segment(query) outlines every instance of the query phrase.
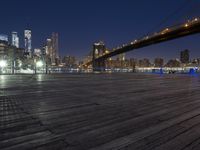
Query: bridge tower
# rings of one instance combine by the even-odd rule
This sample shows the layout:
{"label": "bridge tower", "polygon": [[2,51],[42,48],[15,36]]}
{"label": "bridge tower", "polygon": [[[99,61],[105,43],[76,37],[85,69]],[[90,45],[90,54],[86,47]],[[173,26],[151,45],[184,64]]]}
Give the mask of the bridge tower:
{"label": "bridge tower", "polygon": [[105,60],[100,60],[98,61],[95,59],[103,55],[103,53],[104,55],[106,51],[106,47],[104,43],[105,42],[99,41],[101,42],[94,43],[93,46],[93,59],[92,57],[93,61],[92,59],[93,65],[92,63],[93,69],[93,71],[104,71],[105,69]]}

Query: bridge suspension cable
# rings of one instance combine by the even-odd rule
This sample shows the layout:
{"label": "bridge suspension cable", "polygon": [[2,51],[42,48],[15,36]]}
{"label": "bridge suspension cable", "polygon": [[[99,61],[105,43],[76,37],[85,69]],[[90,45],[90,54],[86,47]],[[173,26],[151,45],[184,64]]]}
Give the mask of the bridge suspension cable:
{"label": "bridge suspension cable", "polygon": [[200,16],[200,1],[196,0],[191,0],[192,3],[193,1],[193,6],[191,6],[191,8],[187,10],[187,11],[183,19],[186,20],[190,18]]}
{"label": "bridge suspension cable", "polygon": [[[148,33],[143,36],[143,37],[147,35],[152,34],[152,33],[157,31],[158,29],[162,28],[162,26],[166,25],[167,27],[167,23],[171,20],[172,20],[173,17],[177,17],[176,20],[176,24],[180,23],[180,16],[176,16],[183,11],[187,6],[188,8],[188,5],[194,0],[186,0],[180,5],[182,6],[180,6],[174,11],[167,16],[161,20],[161,22],[156,25],[156,26],[149,30],[149,32],[146,32]],[[181,15],[182,17],[182,14]]]}

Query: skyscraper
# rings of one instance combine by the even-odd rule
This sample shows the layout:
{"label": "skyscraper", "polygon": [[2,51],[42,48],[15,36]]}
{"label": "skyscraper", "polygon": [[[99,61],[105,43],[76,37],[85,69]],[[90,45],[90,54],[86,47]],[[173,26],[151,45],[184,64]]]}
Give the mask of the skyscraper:
{"label": "skyscraper", "polygon": [[58,38],[58,33],[52,33],[52,37],[47,39],[46,48],[46,54],[50,59],[52,65],[56,65],[56,63],[59,58],[59,53]]}
{"label": "skyscraper", "polygon": [[59,52],[58,39],[58,33],[52,33],[52,40],[51,38],[52,42],[52,58],[53,62],[51,63],[56,63],[56,59],[60,58],[59,57]]}
{"label": "skyscraper", "polygon": [[46,44],[46,55],[50,56],[51,58],[52,56],[52,40],[51,39],[47,39]]}
{"label": "skyscraper", "polygon": [[26,30],[24,31],[25,45],[25,51],[27,54],[28,52],[30,56],[31,54],[31,50],[32,48],[31,41],[32,43],[31,39],[32,41],[31,37],[32,38],[31,34],[31,30]]}
{"label": "skyscraper", "polygon": [[17,32],[12,32],[12,46],[14,46],[18,48],[19,48],[19,38]]}
{"label": "skyscraper", "polygon": [[188,62],[189,64],[189,50],[186,49],[186,50],[180,52],[180,57],[181,63],[187,64]]}

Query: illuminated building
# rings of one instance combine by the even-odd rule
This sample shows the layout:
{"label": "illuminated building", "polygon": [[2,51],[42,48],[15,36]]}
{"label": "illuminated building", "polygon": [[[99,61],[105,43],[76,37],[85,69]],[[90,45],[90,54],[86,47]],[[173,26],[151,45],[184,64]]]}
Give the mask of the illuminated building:
{"label": "illuminated building", "polygon": [[125,53],[121,53],[123,54],[119,54],[116,60],[116,67],[119,68],[123,68],[127,66],[127,63],[125,57]]}
{"label": "illuminated building", "polygon": [[118,58],[120,62],[121,61],[125,61],[125,53],[121,53],[123,54],[119,54]]}
{"label": "illuminated building", "polygon": [[42,55],[42,50],[37,48],[38,49],[34,49],[34,55],[38,57],[41,57]]}
{"label": "illuminated building", "polygon": [[150,61],[148,60],[150,59],[144,58],[146,59],[139,60],[139,67],[150,67],[151,65]]}
{"label": "illuminated building", "polygon": [[46,54],[49,59],[50,59],[50,63],[53,65],[59,65],[59,60],[58,62],[59,58],[59,52],[58,37],[58,33],[52,33],[52,38],[48,38],[46,42]]}
{"label": "illuminated building", "polygon": [[31,30],[25,30],[24,33],[25,47],[25,53],[26,53],[30,54],[28,55],[31,56],[32,42],[32,41],[31,37],[32,39]]}
{"label": "illuminated building", "polygon": [[0,34],[0,41],[8,42],[8,36],[4,34]]}
{"label": "illuminated building", "polygon": [[52,33],[52,38],[48,38],[46,42],[46,49],[45,47],[46,51],[46,56],[49,58],[51,65],[58,65],[59,56],[59,52],[58,37],[58,33]]}
{"label": "illuminated building", "polygon": [[[9,42],[4,41],[0,41],[0,60],[5,60],[7,64],[7,66],[10,70],[12,68],[13,70],[14,65],[16,70],[19,66],[19,61],[21,61],[23,56],[23,53],[24,49],[16,48],[16,47],[9,44],[7,43]],[[14,62],[15,60],[15,64]]]}
{"label": "illuminated building", "polygon": [[193,65],[200,65],[200,58],[195,58],[197,59],[193,59],[192,62]]}
{"label": "illuminated building", "polygon": [[50,60],[52,60],[52,64],[56,64],[56,60],[59,59],[59,53],[58,38],[58,33],[52,33],[52,40],[51,38],[52,42],[52,57],[51,55],[52,59]]}
{"label": "illuminated building", "polygon": [[154,63],[154,67],[163,67],[164,63],[164,60],[161,58],[155,58]]}
{"label": "illuminated building", "polygon": [[139,64],[137,64],[137,59],[132,58],[131,57],[129,66],[132,68],[137,68],[135,67]]}
{"label": "illuminated building", "polygon": [[164,66],[169,67],[180,67],[180,61],[177,59],[173,59],[169,60],[167,64]]}
{"label": "illuminated building", "polygon": [[65,56],[62,61],[65,65],[66,66],[70,68],[74,67],[76,64],[76,58],[73,56]]}
{"label": "illuminated building", "polygon": [[52,57],[52,40],[51,39],[47,39],[46,44],[46,55],[49,55],[47,56]]}
{"label": "illuminated building", "polygon": [[17,34],[17,32],[12,32],[12,46],[14,46],[18,48],[19,48],[19,38]]}
{"label": "illuminated building", "polygon": [[3,60],[1,59],[6,59],[7,56],[7,52],[8,44],[0,38],[0,59]]}

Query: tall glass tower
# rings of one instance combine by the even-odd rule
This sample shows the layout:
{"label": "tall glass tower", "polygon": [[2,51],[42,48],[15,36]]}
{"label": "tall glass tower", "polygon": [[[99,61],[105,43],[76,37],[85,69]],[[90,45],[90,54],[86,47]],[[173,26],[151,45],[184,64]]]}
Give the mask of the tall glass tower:
{"label": "tall glass tower", "polygon": [[18,48],[19,48],[19,38],[17,34],[17,32],[12,32],[12,46],[14,46]]}
{"label": "tall glass tower", "polygon": [[26,30],[24,31],[25,45],[25,52],[31,54],[32,45],[31,44],[32,39],[31,36],[32,38],[31,34],[31,30]]}

